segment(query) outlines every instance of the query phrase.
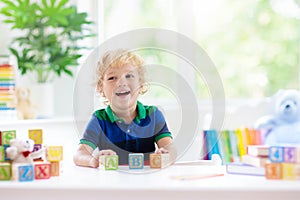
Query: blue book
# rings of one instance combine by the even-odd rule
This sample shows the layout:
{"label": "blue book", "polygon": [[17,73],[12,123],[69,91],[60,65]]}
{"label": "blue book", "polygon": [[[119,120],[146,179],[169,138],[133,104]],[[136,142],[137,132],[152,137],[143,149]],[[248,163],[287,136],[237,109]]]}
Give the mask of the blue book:
{"label": "blue book", "polygon": [[218,154],[221,158],[221,153],[219,147],[219,136],[216,130],[204,130],[204,135],[206,146],[208,160],[211,160],[213,154]]}

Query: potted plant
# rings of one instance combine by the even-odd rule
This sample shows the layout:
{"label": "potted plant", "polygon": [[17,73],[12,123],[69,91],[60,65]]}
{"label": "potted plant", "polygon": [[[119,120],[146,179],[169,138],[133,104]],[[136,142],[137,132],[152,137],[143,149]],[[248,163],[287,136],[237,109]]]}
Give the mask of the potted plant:
{"label": "potted plant", "polygon": [[13,38],[10,48],[10,52],[15,56],[18,64],[18,68],[22,75],[29,74],[36,83],[48,83],[52,81],[54,77],[60,77],[63,73],[73,77],[72,68],[78,66],[78,60],[82,55],[79,51],[87,47],[79,46],[77,42],[85,38],[95,36],[91,32],[90,26],[92,22],[87,20],[87,13],[78,13],[76,6],[69,5],[69,0],[42,0],[38,1],[24,0],[0,0],[4,5],[0,11],[6,18],[4,22],[12,25],[12,29],[17,30],[21,33],[20,36]]}

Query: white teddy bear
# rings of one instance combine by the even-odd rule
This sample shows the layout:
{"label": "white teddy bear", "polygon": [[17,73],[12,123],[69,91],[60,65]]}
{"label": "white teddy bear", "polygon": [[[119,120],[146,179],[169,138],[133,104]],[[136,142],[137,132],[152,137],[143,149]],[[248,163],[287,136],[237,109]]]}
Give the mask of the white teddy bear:
{"label": "white teddy bear", "polygon": [[45,155],[45,150],[44,148],[37,150],[39,151],[32,152],[34,148],[34,141],[30,139],[12,139],[10,142],[10,148],[9,146],[6,150],[6,153],[7,157],[13,161],[13,163],[33,163],[34,159],[40,158],[41,157]]}

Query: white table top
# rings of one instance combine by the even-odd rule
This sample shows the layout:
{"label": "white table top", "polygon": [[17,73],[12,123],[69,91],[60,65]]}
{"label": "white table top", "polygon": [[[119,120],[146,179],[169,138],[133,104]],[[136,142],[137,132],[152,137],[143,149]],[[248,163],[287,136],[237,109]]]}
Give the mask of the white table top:
{"label": "white table top", "polygon": [[[224,167],[208,166],[181,166],[175,165],[161,170],[151,169],[147,167],[142,170],[129,170],[127,166],[120,166],[118,171],[106,171],[102,169],[97,169],[78,167],[71,164],[64,168],[64,172],[58,177],[52,177],[47,180],[36,180],[32,182],[24,182],[0,181],[0,193],[1,199],[20,199],[23,197],[26,199],[71,199],[73,200],[86,198],[91,199],[134,199],[195,199],[264,199],[299,199],[300,195],[300,181],[266,180],[264,177],[254,176],[230,175],[225,173]],[[224,176],[211,177],[207,178],[198,178],[204,175],[219,174],[224,173]],[[191,180],[179,180],[178,177],[188,177],[191,175],[197,179]]]}
{"label": "white table top", "polygon": [[73,125],[72,120],[63,120],[53,121],[42,120],[37,122],[33,120],[17,123],[0,123],[1,130],[16,128],[18,132],[18,137],[26,136],[28,128],[40,128],[44,129],[44,136],[45,144],[50,145],[52,144],[64,146],[64,158],[63,173],[58,177],[52,177],[47,180],[36,180],[32,182],[24,182],[0,181],[0,199],[18,200],[23,199],[40,199],[44,200],[63,199],[81,200],[90,199],[121,200],[119,199],[142,200],[147,200],[168,199],[173,200],[182,199],[186,200],[199,199],[207,200],[212,199],[228,199],[232,200],[237,199],[249,199],[253,200],[262,199],[264,200],[269,199],[275,200],[280,199],[291,200],[300,198],[300,181],[267,180],[263,177],[253,176],[232,175],[226,174],[222,176],[192,180],[178,180],[173,178],[175,177],[192,175],[196,177],[205,175],[225,173],[225,168],[223,167],[196,165],[174,165],[162,170],[156,170],[147,168],[143,170],[128,170],[128,167],[123,166],[117,171],[108,171],[74,166],[72,162],[72,155],[75,151],[80,137]]}

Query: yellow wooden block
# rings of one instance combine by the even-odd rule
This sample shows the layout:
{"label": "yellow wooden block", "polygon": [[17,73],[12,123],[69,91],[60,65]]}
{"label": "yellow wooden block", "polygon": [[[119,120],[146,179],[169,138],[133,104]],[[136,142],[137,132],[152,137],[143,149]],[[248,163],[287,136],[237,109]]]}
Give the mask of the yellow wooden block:
{"label": "yellow wooden block", "polygon": [[150,154],[150,168],[164,168],[170,164],[170,155],[168,154],[157,154],[154,153]]}
{"label": "yellow wooden block", "polygon": [[29,138],[33,140],[35,144],[43,144],[43,130],[41,129],[30,129],[29,131],[28,129],[28,134]]}
{"label": "yellow wooden block", "polygon": [[47,146],[46,156],[47,160],[51,162],[55,162],[62,161],[63,159],[63,146]]}
{"label": "yellow wooden block", "polygon": [[299,180],[300,178],[300,166],[299,164],[285,163],[280,164],[282,165],[282,179],[287,180]]}

